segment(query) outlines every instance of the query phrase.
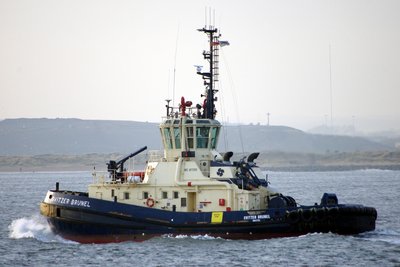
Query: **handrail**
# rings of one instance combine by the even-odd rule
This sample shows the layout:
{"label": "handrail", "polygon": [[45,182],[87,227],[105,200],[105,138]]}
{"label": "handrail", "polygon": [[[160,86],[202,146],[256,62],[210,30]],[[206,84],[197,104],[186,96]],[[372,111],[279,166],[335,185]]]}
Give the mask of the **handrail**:
{"label": "handrail", "polygon": [[125,172],[122,174],[127,174],[122,177],[123,178],[114,179],[112,178],[116,175],[113,176],[113,174],[107,171],[94,171],[92,174],[93,184],[134,184],[143,183],[144,179],[145,173],[144,171],[133,171]]}

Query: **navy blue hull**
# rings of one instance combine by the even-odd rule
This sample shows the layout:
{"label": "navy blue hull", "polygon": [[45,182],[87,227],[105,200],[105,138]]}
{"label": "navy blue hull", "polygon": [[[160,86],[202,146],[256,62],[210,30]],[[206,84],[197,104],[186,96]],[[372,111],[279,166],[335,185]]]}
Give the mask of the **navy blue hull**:
{"label": "navy blue hull", "polygon": [[377,214],[374,208],[359,205],[303,206],[294,208],[270,209],[259,211],[200,212],[176,212],[119,203],[90,198],[84,193],[56,191],[51,191],[51,198],[47,197],[41,205],[41,213],[46,216],[53,232],[67,239],[85,243],[122,242],[120,241],[134,240],[138,241],[165,234],[176,235],[206,235],[230,239],[261,239],[277,237],[296,236],[314,232],[331,232],[341,234],[356,234],[367,231],[375,230],[375,222]]}

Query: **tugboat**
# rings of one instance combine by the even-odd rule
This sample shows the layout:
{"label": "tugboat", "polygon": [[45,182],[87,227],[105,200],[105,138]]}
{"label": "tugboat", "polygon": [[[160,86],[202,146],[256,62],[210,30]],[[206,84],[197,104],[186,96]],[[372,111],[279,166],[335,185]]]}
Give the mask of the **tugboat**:
{"label": "tugboat", "polygon": [[182,97],[178,107],[169,106],[171,101],[167,99],[166,114],[159,127],[164,148],[163,154],[150,153],[144,171],[126,171],[123,164],[148,148],[144,147],[118,161],[112,160],[108,163],[106,174],[93,173],[94,183],[89,185],[87,192],[61,190],[57,182],[55,190],[49,190],[40,206],[40,213],[46,217],[53,232],[66,239],[84,243],[100,243],[145,240],[155,236],[168,235],[205,235],[227,239],[263,239],[277,237],[297,236],[315,232],[344,234],[351,235],[374,230],[377,213],[376,208],[359,205],[339,204],[337,197],[334,193],[324,193],[320,202],[309,206],[298,205],[294,198],[277,192],[269,186],[268,180],[255,161],[260,153],[252,153],[246,158],[236,161],[231,160],[232,152],[220,153],[216,150],[221,127],[220,122],[216,120],[215,95],[218,91],[216,87],[219,77],[219,48],[229,42],[219,40],[221,36],[217,28],[210,25],[198,30],[208,35],[209,51],[203,51],[203,57],[209,63],[208,71],[202,72],[201,66],[197,68],[197,73],[202,77],[205,87],[202,104],[196,105]]}

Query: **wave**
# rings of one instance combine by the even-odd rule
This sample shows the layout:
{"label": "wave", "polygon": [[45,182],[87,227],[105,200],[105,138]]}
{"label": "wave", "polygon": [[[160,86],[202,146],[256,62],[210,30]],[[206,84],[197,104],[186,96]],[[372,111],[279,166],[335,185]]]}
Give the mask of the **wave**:
{"label": "wave", "polygon": [[383,169],[371,168],[364,168],[356,170],[353,171],[360,172],[369,173],[386,172],[395,172],[399,170],[389,169],[381,168]]}
{"label": "wave", "polygon": [[400,245],[400,232],[390,229],[377,229],[374,231],[361,234],[360,233],[360,237],[363,238],[373,241],[377,241],[389,243],[395,245]]}
{"label": "wave", "polygon": [[204,240],[213,240],[222,239],[224,238],[210,236],[206,234],[202,235],[177,235],[165,234],[167,235],[163,235],[162,238],[166,238],[181,239],[187,239]]}
{"label": "wave", "polygon": [[74,243],[76,242],[66,240],[57,235],[52,232],[45,218],[38,214],[29,217],[25,217],[13,220],[9,226],[8,225],[9,231],[9,238],[15,239],[32,238],[36,239],[43,242],[51,242],[70,243]]}

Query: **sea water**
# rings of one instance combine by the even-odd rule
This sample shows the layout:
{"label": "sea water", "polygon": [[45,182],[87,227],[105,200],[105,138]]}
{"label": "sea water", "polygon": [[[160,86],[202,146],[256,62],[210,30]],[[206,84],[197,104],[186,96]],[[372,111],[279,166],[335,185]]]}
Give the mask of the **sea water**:
{"label": "sea water", "polygon": [[268,172],[270,185],[284,194],[293,196],[298,203],[306,205],[318,203],[324,192],[336,193],[340,203],[362,204],[375,207],[379,213],[375,231],[352,236],[342,236],[334,234],[312,234],[296,237],[251,241],[243,240],[227,240],[206,236],[162,236],[142,242],[127,242],[115,244],[81,244],[65,240],[51,232],[46,221],[39,213],[39,204],[43,199],[48,189],[55,188],[55,183],[60,181],[60,189],[86,191],[87,185],[92,182],[90,173],[84,172],[49,173],[0,173],[0,266],[169,266],[316,266],[400,266],[400,171],[368,170],[338,172]]}

